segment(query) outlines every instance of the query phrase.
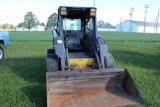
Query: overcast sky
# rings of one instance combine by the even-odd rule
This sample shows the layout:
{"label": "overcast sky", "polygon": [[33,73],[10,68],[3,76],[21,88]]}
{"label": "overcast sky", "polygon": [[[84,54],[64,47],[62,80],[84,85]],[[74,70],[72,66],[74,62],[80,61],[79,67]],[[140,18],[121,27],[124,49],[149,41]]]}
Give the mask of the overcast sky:
{"label": "overcast sky", "polygon": [[[25,15],[30,11],[34,14],[36,15],[40,22],[42,22],[46,23],[47,21],[47,19],[52,13],[57,12],[58,7],[61,6],[86,6],[93,7],[94,1],[94,0],[42,0],[2,0],[0,3],[0,24],[8,23],[16,25],[17,24],[23,21]],[[149,7],[147,10],[147,21],[154,22],[158,14],[158,10],[160,7],[160,0],[95,0],[95,7],[96,5],[97,11],[97,16],[98,20],[104,20],[105,22],[109,22],[114,25],[118,24],[120,21],[120,20],[122,16],[122,21],[125,20],[129,20],[130,18],[130,7],[134,7],[135,8],[133,12],[132,20],[135,20],[144,21],[145,10],[144,5],[149,5]]]}

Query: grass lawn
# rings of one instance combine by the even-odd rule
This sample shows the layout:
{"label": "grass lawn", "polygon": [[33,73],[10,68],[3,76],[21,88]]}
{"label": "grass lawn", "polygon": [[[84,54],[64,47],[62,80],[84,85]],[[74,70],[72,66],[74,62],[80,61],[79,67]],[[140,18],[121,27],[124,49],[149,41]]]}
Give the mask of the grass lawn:
{"label": "grass lawn", "polygon": [[119,32],[121,33],[117,32],[98,32],[99,35],[104,37],[104,39],[108,41],[114,41],[112,42],[116,41],[120,42],[119,41],[125,42],[123,41],[130,42],[146,42],[159,41],[160,43],[160,34],[146,33],[147,34],[141,33],[133,33]]}
{"label": "grass lawn", "polygon": [[[0,107],[42,107],[46,106],[46,100],[45,79],[45,60],[46,52],[47,48],[53,47],[51,42],[52,38],[51,32],[14,32],[10,32],[10,36],[11,42],[10,46],[4,49],[5,53],[5,59],[0,62]],[[124,34],[125,42],[118,42],[118,40],[113,40],[117,38],[116,33],[106,33],[108,36],[104,36],[105,32],[99,32],[99,34],[102,34],[107,41],[109,52],[113,54],[116,63],[116,67],[121,68],[123,67],[128,69],[129,72],[134,80],[140,91],[144,99],[144,104],[140,104],[136,105],[141,107],[146,106],[158,107],[160,104],[160,63],[160,42],[148,42],[144,34],[137,34],[144,37],[140,41],[136,41],[138,36],[135,36],[134,40],[130,40],[125,38],[129,33]],[[147,34],[146,37],[150,38],[149,34]],[[160,35],[155,35],[159,39]],[[23,33],[26,35],[24,37]],[[110,34],[114,36],[109,36]]]}
{"label": "grass lawn", "polygon": [[11,41],[51,41],[53,39],[52,32],[49,31],[48,33],[48,31],[44,32],[33,32],[35,31],[31,32],[26,31],[24,32],[18,32],[14,31],[16,32],[8,32],[10,33],[10,37]]}
{"label": "grass lawn", "polygon": [[[156,41],[160,42],[160,34],[146,33],[147,34],[139,33],[129,33],[121,32],[119,35],[119,32],[98,32],[98,35],[102,36],[105,40],[114,42],[116,41],[120,42],[119,41],[125,42],[123,41],[130,42],[149,42]],[[10,39],[13,41],[51,41],[53,38],[52,33],[51,31],[41,32],[29,32],[25,31],[27,32],[9,32],[10,34]]]}

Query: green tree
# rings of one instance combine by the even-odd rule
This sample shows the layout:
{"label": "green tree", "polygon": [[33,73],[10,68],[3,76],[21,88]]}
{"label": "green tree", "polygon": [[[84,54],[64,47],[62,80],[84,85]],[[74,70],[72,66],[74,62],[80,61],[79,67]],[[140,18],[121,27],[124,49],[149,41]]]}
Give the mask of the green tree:
{"label": "green tree", "polygon": [[57,21],[58,17],[57,13],[55,13],[51,14],[48,18],[47,24],[47,28],[52,28],[52,27],[57,25]]}
{"label": "green tree", "polygon": [[0,27],[0,29],[3,29],[3,26],[5,25],[1,24]]}
{"label": "green tree", "polygon": [[14,25],[13,24],[5,23],[6,24],[1,24],[0,27],[0,29],[13,29],[14,27]]}
{"label": "green tree", "polygon": [[18,26],[19,27],[23,27],[23,23],[19,23]]}
{"label": "green tree", "polygon": [[105,22],[103,20],[99,20],[97,23],[99,24],[97,25],[105,25]]}
{"label": "green tree", "polygon": [[42,23],[38,24],[45,27],[45,23],[44,22],[40,22]]}
{"label": "green tree", "polygon": [[14,29],[14,25],[12,24],[10,24],[9,27],[10,29]]}
{"label": "green tree", "polygon": [[114,26],[108,22],[105,23],[106,26],[111,26],[109,27]]}
{"label": "green tree", "polygon": [[2,25],[2,29],[9,29],[10,27],[9,23],[6,23]]}
{"label": "green tree", "polygon": [[103,20],[99,20],[97,23],[99,24],[97,25],[109,26],[114,26],[112,25],[108,22],[104,22]]}
{"label": "green tree", "polygon": [[38,19],[36,17],[32,12],[28,12],[25,16],[24,21],[24,26],[29,29],[29,32],[31,28],[37,26],[39,23]]}

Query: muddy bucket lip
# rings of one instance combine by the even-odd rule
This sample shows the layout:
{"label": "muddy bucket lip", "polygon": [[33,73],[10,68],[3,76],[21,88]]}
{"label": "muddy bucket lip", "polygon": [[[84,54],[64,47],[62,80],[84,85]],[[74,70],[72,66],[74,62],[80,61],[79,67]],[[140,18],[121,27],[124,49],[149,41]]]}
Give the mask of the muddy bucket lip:
{"label": "muddy bucket lip", "polygon": [[47,81],[62,81],[75,80],[86,79],[101,78],[112,77],[116,76],[125,72],[125,69],[123,68],[114,68],[110,69],[102,69],[101,72],[98,70],[83,70],[67,71],[61,71],[51,72],[47,72],[46,75]]}
{"label": "muddy bucket lip", "polygon": [[100,73],[100,70],[95,69],[91,70],[80,70],[66,71],[61,71],[51,72],[47,72],[46,75],[49,76],[64,75],[62,76],[67,75],[77,75],[88,74],[92,73],[92,74],[96,73],[94,74],[101,73],[116,73],[125,72],[125,69],[123,68],[112,68],[108,69],[102,69]]}

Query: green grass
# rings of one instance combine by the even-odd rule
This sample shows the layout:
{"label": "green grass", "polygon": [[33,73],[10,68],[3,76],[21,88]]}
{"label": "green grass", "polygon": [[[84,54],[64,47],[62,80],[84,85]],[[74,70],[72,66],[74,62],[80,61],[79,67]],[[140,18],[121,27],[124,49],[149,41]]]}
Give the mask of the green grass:
{"label": "green grass", "polygon": [[160,65],[159,67],[160,61],[160,44],[158,43],[150,43],[144,42],[146,43],[134,42],[109,42],[108,44],[110,52],[112,53],[115,59],[116,65],[116,67],[122,67],[127,68],[138,87],[144,99],[144,102],[146,102],[142,105],[140,106],[147,106],[158,107],[160,103],[160,77]]}
{"label": "green grass", "polygon": [[35,32],[37,31],[29,32],[28,31],[22,32],[18,32],[14,31],[16,32],[9,32],[11,41],[51,41],[53,39],[52,32],[51,31],[41,32]]}
{"label": "green grass", "polygon": [[[5,53],[5,59],[0,62],[0,107],[42,107],[46,106],[46,100],[45,79],[45,62],[46,52],[47,48],[52,48],[52,42],[51,44],[52,37],[51,32],[14,32],[10,32],[10,36],[11,42],[10,46],[4,49]],[[160,103],[160,62],[160,42],[147,42],[146,38],[142,39],[143,43],[139,41],[135,42],[136,35],[135,40],[131,41],[129,39],[123,40],[126,42],[118,42],[117,38],[116,33],[106,32],[99,32],[99,34],[102,34],[107,41],[109,52],[113,54],[116,63],[116,67],[121,68],[127,68],[129,72],[134,80],[142,95],[144,99],[144,104],[133,105],[136,106],[144,107],[142,106],[158,107]],[[145,37],[149,37],[149,34],[137,34],[139,35]],[[25,40],[21,37],[23,33],[25,33]],[[113,35],[113,37],[110,37],[109,34]],[[133,33],[126,33],[125,37],[127,34],[131,34]],[[109,35],[105,36],[105,33]],[[157,37],[159,36],[157,33]]]}
{"label": "green grass", "polygon": [[117,32],[98,32],[99,35],[104,37],[105,40],[110,41],[120,41],[124,42],[122,41],[133,42],[147,42],[156,41],[160,41],[160,34],[146,33],[147,34],[141,33],[133,33],[119,32],[121,33]]}
{"label": "green grass", "polygon": [[18,107],[27,107],[40,106],[42,107],[46,105],[45,82],[45,63],[46,49],[50,47],[51,47],[51,43],[47,42],[11,42],[10,46],[9,47],[5,49],[5,58],[4,60],[0,62],[0,93],[1,91],[0,98],[0,106],[3,107],[11,107],[9,106]]}
{"label": "green grass", "polygon": [[[105,39],[105,40],[110,41],[120,41],[124,42],[122,41],[133,42],[145,42],[160,41],[160,34],[146,33],[147,34],[141,33],[129,33],[121,32],[119,35],[119,32],[99,32],[97,33]],[[25,31],[27,32],[9,32],[10,34],[10,39],[13,41],[51,41],[53,38],[52,33],[51,31],[41,32],[32,31],[34,32],[29,32]]]}

